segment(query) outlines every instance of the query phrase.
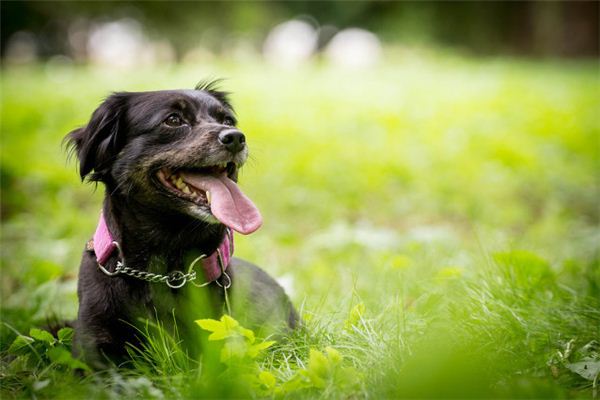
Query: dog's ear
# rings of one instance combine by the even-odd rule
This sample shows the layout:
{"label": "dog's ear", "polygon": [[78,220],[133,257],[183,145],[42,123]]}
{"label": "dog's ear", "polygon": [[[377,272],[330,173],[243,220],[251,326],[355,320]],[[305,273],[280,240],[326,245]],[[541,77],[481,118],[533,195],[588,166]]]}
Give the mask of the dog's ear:
{"label": "dog's ear", "polygon": [[87,176],[90,181],[105,181],[112,163],[123,146],[125,137],[123,123],[126,110],[128,97],[128,93],[115,93],[107,98],[93,113],[87,126],[72,131],[64,139],[75,153],[79,161],[79,170],[82,181]]}

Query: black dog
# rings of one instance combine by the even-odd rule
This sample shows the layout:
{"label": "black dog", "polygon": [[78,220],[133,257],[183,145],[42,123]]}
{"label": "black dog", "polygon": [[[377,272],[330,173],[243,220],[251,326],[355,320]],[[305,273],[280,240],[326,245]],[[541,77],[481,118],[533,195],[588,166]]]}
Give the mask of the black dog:
{"label": "black dog", "polygon": [[117,362],[125,357],[127,344],[140,344],[137,325],[140,318],[176,319],[178,333],[194,330],[193,319],[219,316],[231,310],[233,317],[254,328],[293,328],[297,322],[297,314],[283,290],[274,280],[256,266],[235,258],[230,259],[233,249],[232,229],[247,235],[257,229],[262,221],[258,210],[236,185],[238,169],[245,163],[248,153],[244,134],[236,128],[236,121],[226,93],[217,89],[214,82],[198,84],[195,90],[176,90],[114,94],[107,98],[93,114],[87,126],[71,132],[66,139],[79,158],[81,178],[104,183],[106,190],[103,209],[94,239],[87,243],[80,267],[78,288],[79,308],[74,351],[94,366],[104,366],[105,357]]}

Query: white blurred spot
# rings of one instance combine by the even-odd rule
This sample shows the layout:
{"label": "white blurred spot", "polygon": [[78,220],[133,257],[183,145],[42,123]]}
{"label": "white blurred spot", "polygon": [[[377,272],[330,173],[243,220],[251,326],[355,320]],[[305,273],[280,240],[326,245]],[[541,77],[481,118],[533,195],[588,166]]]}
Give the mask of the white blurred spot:
{"label": "white blurred spot", "polygon": [[285,291],[288,296],[293,297],[293,296],[295,292],[295,282],[294,277],[290,274],[286,274],[282,276],[275,279],[278,283]]}
{"label": "white blurred spot", "polygon": [[417,242],[427,243],[442,242],[452,242],[456,237],[456,232],[447,226],[424,225],[414,227],[407,232],[407,239]]}
{"label": "white blurred spot", "polygon": [[339,222],[332,225],[326,230],[316,234],[308,242],[308,246],[314,248],[342,248],[349,245],[357,245],[372,249],[379,250],[392,249],[396,247],[400,241],[398,234],[393,230],[381,227],[375,227],[366,222],[355,225],[350,225],[344,222]]}
{"label": "white blurred spot", "polygon": [[296,66],[310,59],[316,50],[318,43],[318,34],[314,27],[308,23],[300,20],[290,20],[274,27],[268,35],[263,46],[263,55],[268,61],[281,66]]}
{"label": "white blurred spot", "polygon": [[332,63],[338,66],[350,68],[364,68],[376,65],[380,60],[382,52],[382,46],[380,41],[376,35],[363,29],[355,28],[349,28],[341,31],[334,36],[325,49],[325,57]]}
{"label": "white blurred spot", "polygon": [[175,58],[175,52],[172,46],[168,41],[150,42],[143,33],[141,25],[133,19],[122,19],[122,20],[101,24],[91,30],[87,44],[88,59],[94,64],[110,67],[123,68],[173,62]]}
{"label": "white blurred spot", "polygon": [[33,33],[25,31],[19,31],[10,36],[7,41],[4,54],[4,61],[10,64],[26,64],[35,62],[37,59],[37,53],[38,49],[37,45],[37,41]]}
{"label": "white blurred spot", "polygon": [[138,22],[131,19],[123,19],[123,20],[102,24],[92,29],[87,43],[88,57],[92,63],[105,66],[118,67],[128,67],[135,66],[138,62],[140,54],[144,51],[145,39]]}

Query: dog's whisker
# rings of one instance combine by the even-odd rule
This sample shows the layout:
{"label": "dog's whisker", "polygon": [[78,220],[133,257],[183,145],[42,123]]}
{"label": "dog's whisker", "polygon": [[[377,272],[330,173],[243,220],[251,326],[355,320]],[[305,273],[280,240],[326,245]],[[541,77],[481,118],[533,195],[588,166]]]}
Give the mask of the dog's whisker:
{"label": "dog's whisker", "polygon": [[125,181],[122,181],[124,182],[121,182],[111,191],[110,196],[114,196],[120,188],[124,186],[129,182]]}

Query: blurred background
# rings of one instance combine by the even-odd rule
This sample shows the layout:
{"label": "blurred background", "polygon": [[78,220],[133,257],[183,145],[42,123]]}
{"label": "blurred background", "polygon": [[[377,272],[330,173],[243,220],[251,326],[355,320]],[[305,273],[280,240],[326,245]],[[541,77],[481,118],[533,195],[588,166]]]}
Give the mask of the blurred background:
{"label": "blurred background", "polygon": [[[261,265],[284,285],[315,332],[309,346],[342,345],[346,359],[363,372],[362,388],[373,397],[448,397],[447,387],[471,387],[474,398],[492,394],[472,382],[493,382],[495,396],[555,397],[573,390],[591,390],[595,377],[571,365],[599,357],[600,297],[600,150],[599,3],[595,1],[511,2],[311,2],[61,2],[1,1],[1,174],[2,248],[1,259],[2,353],[15,335],[49,318],[74,318],[77,309],[76,276],[82,248],[95,229],[104,189],[82,184],[60,141],[69,131],[87,123],[92,112],[110,92],[189,88],[204,78],[226,78],[221,88],[229,90],[252,155],[240,177],[241,187],[260,208],[266,223],[255,235],[236,237],[236,254]],[[0,378],[13,380],[12,396],[36,385],[2,363]],[[440,344],[439,360],[431,358],[430,343]],[[369,330],[357,332],[347,329],[359,320]],[[525,378],[513,385],[514,374]]]}
{"label": "blurred background", "polygon": [[[138,64],[186,62],[206,62],[215,57],[243,58],[262,53],[266,58],[279,58],[284,51],[287,58],[305,59],[324,53],[327,58],[336,60],[336,53],[347,53],[338,47],[354,42],[354,46],[364,42],[376,47],[382,44],[399,47],[420,45],[440,46],[479,55],[511,55],[555,57],[594,57],[599,53],[598,24],[599,2],[560,1],[552,2],[525,1],[521,2],[388,2],[366,1],[344,2],[311,1],[229,2],[78,2],[8,1],[2,4],[1,48],[4,64],[18,64],[52,59],[56,62]],[[297,22],[292,25],[278,25],[293,19]],[[371,36],[347,36],[365,34],[371,32]],[[362,29],[348,32],[349,27]]]}

